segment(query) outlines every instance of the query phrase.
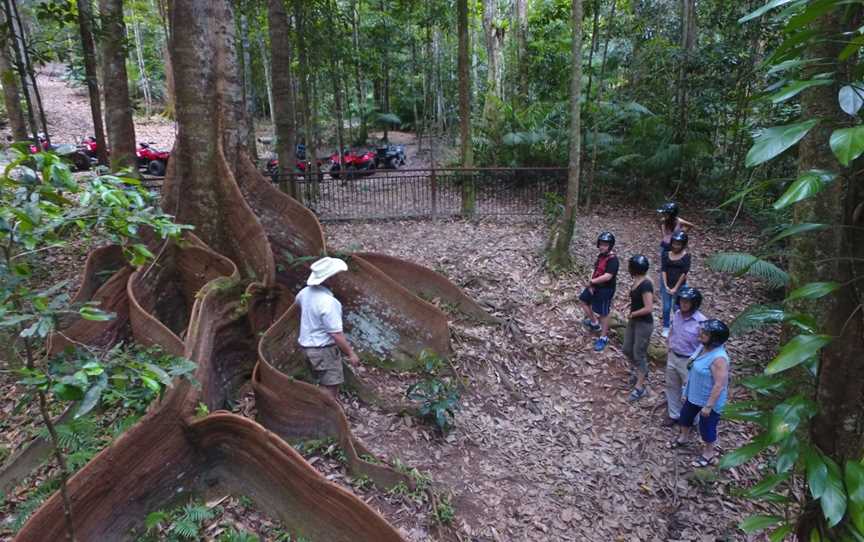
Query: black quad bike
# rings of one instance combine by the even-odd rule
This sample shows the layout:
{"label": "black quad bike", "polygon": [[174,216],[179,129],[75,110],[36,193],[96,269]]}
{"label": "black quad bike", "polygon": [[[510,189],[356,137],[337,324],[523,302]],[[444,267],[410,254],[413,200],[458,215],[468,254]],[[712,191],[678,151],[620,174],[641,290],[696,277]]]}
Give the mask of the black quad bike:
{"label": "black quad bike", "polygon": [[404,145],[398,145],[390,144],[385,146],[380,146],[376,148],[375,160],[375,164],[377,168],[395,169],[406,164],[406,157]]}

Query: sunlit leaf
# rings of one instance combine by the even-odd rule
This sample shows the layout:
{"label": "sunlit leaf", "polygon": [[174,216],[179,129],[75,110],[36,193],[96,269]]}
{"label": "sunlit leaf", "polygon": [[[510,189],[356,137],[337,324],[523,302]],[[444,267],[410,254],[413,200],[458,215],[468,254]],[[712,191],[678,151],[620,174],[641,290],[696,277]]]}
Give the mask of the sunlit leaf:
{"label": "sunlit leaf", "polygon": [[829,144],[834,154],[843,166],[847,166],[864,152],[864,125],[847,128],[842,128],[833,131],[829,140]]}
{"label": "sunlit leaf", "polygon": [[795,0],[770,0],[769,2],[752,12],[742,17],[738,21],[738,23],[744,23],[753,19],[760,17],[769,11],[778,7],[788,4]]}
{"label": "sunlit leaf", "polygon": [[857,83],[849,85],[845,85],[838,91],[838,98],[839,104],[842,110],[851,116],[855,116],[864,104],[864,87]]}
{"label": "sunlit leaf", "polygon": [[751,533],[761,531],[784,520],[781,516],[771,515],[752,515],[744,520],[738,525],[740,529],[746,533]]}
{"label": "sunlit leaf", "polygon": [[776,235],[767,242],[767,244],[772,244],[788,237],[810,232],[815,231],[820,231],[826,229],[828,226],[824,224],[812,223],[801,223],[790,225],[784,228]]}
{"label": "sunlit leaf", "polygon": [[833,80],[823,79],[814,79],[803,81],[797,80],[791,82],[772,95],[768,96],[768,98],[772,103],[777,104],[781,103],[797,95],[801,92],[809,88],[817,86],[824,86],[832,84]]}
{"label": "sunlit leaf", "polygon": [[818,299],[830,294],[843,286],[839,283],[835,282],[813,282],[798,288],[789,293],[785,299],[785,303],[801,299]]}
{"label": "sunlit leaf", "polygon": [[775,374],[796,366],[814,357],[821,349],[832,341],[832,337],[825,335],[798,335],[783,346],[780,352],[768,365],[765,370],[765,374]]}
{"label": "sunlit leaf", "polygon": [[788,187],[786,191],[774,204],[774,208],[779,210],[798,202],[811,197],[822,191],[825,186],[836,178],[836,174],[832,172],[823,170],[811,170],[804,173]]}

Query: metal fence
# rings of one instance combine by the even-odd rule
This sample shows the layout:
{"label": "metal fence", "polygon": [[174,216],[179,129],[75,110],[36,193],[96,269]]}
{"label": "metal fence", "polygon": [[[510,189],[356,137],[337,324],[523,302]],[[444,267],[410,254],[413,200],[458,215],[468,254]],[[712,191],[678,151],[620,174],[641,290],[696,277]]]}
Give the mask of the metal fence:
{"label": "metal fence", "polygon": [[[373,174],[355,172],[349,176],[334,177],[325,172],[316,179],[300,176],[296,177],[299,199],[323,221],[337,220],[450,217],[464,215],[463,209],[474,196],[473,217],[497,216],[506,217],[542,217],[547,206],[556,202],[566,191],[567,170],[563,168],[484,168],[471,169],[377,170]],[[280,178],[275,181],[282,190],[290,192],[290,178]]]}
{"label": "metal fence", "polygon": [[[323,221],[376,219],[455,217],[466,215],[463,209],[473,195],[473,217],[513,217],[529,219],[542,217],[550,205],[560,203],[566,191],[567,170],[563,168],[507,168],[439,169],[427,169],[375,170],[371,173],[354,172],[340,176],[333,176],[328,172],[321,172],[317,179],[295,175],[300,200]],[[290,194],[290,177],[273,179],[279,188]],[[157,192],[161,190],[162,179],[147,179],[143,185]]]}

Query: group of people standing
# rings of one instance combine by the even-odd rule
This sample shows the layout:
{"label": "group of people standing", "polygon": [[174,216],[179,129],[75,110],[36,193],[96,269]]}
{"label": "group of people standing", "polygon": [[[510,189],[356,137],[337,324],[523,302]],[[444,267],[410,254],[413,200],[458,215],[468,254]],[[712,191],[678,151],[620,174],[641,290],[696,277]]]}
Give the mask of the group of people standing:
{"label": "group of people standing", "polygon": [[[693,259],[687,249],[692,224],[679,217],[679,206],[672,201],[659,208],[661,236],[659,286],[662,308],[662,337],[666,340],[667,356],[665,393],[667,404],[667,415],[663,426],[677,427],[676,436],[669,442],[670,449],[686,445],[698,416],[698,429],[704,445],[700,455],[691,463],[695,467],[704,467],[718,463],[718,453],[715,447],[718,422],[727,400],[730,360],[724,346],[729,337],[729,329],[721,320],[707,318],[700,310],[703,298],[699,290],[686,284]],[[647,394],[648,348],[654,329],[655,286],[649,275],[650,261],[644,254],[634,254],[629,258],[627,269],[632,281],[629,291],[628,319],[623,341],[623,351],[631,366],[629,402],[637,402]],[[602,232],[595,241],[599,251],[590,280],[579,297],[585,317],[582,323],[591,331],[599,334],[594,343],[594,350],[601,353],[608,344],[609,319],[615,295],[619,262],[615,250],[615,236],[610,232]]]}

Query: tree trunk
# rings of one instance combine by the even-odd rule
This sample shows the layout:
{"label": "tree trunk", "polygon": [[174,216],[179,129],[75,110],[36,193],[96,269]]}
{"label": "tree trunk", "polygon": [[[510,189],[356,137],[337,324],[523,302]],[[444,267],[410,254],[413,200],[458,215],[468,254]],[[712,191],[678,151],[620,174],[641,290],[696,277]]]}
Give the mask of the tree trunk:
{"label": "tree trunk", "polygon": [[596,171],[598,148],[599,122],[601,117],[599,110],[603,99],[603,94],[605,86],[605,74],[608,51],[609,44],[611,40],[612,28],[612,23],[615,19],[615,15],[617,0],[612,0],[609,19],[609,24],[603,50],[601,57],[601,67],[598,80],[598,90],[595,102],[596,108],[593,125],[591,160],[586,181],[586,210],[590,214],[592,206],[593,187]]}
{"label": "tree trunk", "polygon": [[90,102],[91,113],[97,145],[98,160],[101,165],[108,165],[108,151],[102,115],[102,109],[98,83],[95,49],[92,30],[93,16],[91,3],[87,0],[76,0],[78,8],[78,20],[81,37],[85,68],[85,80],[88,90]]}
{"label": "tree trunk", "polygon": [[140,22],[137,16],[134,7],[130,6],[130,12],[133,22],[133,29],[136,58],[140,79],[140,85],[144,100],[145,108],[145,115],[148,119],[152,114],[152,95],[151,86],[144,59],[144,54],[140,26]]}
{"label": "tree trunk", "polygon": [[[21,105],[21,99],[18,80],[15,73],[13,61],[10,52],[8,34],[5,20],[0,20],[0,84],[2,84],[4,95],[4,101],[13,137],[16,141],[28,140],[27,125]],[[0,17],[4,17],[1,12]]]}
{"label": "tree trunk", "polygon": [[[165,244],[158,261],[134,271],[126,267],[80,301],[105,300],[102,306],[117,306],[118,319],[108,322],[75,321],[80,331],[63,336],[79,343],[88,332],[91,338],[130,328],[137,341],[195,361],[197,386],[178,381],[140,422],[98,455],[69,481],[69,495],[75,506],[74,529],[82,541],[128,539],[150,513],[175,504],[181,495],[247,494],[262,511],[278,519],[298,538],[336,542],[403,542],[397,530],[352,493],[326,480],[285,441],[289,439],[334,438],[344,452],[351,476],[367,476],[384,489],[411,483],[409,478],[384,464],[363,459],[369,452],[353,435],[341,406],[318,387],[301,382],[276,369],[273,363],[302,359],[295,340],[300,320],[292,296],[309,271],[306,261],[327,253],[323,232],[314,216],[262,178],[246,154],[241,84],[233,39],[234,26],[229,0],[174,0],[171,14],[172,34],[171,46],[176,78],[178,134],[164,189],[163,208],[196,227],[182,244]],[[362,331],[352,338],[362,355],[397,361],[416,371],[416,360],[426,348],[443,357],[450,354],[447,315],[417,296],[441,298],[454,306],[465,305],[486,314],[443,278],[421,267],[385,257],[365,259],[362,254],[350,256],[351,269],[333,280],[334,293],[342,300],[349,336],[352,322],[367,321],[373,309],[376,329],[389,339],[384,343]],[[16,537],[17,542],[41,542],[61,539],[64,528],[60,497],[55,493],[33,515]],[[221,410],[251,376],[258,421]],[[85,285],[123,261],[120,247],[113,247],[118,257],[102,265],[85,265]],[[201,403],[213,413],[201,416],[194,413]],[[115,288],[108,304],[106,286]],[[172,327],[162,322],[170,314]]]}
{"label": "tree trunk", "polygon": [[[798,145],[799,173],[814,169],[843,172],[817,196],[796,204],[794,222],[831,224],[830,229],[794,237],[790,266],[792,289],[810,281],[836,281],[844,286],[831,295],[807,306],[825,325],[824,333],[835,338],[821,353],[817,379],[816,400],[820,409],[810,425],[812,442],[842,468],[846,460],[859,461],[864,453],[864,355],[864,286],[860,280],[864,273],[864,183],[860,174],[860,162],[844,170],[836,161],[828,143],[831,132],[847,123],[836,103],[837,85],[811,87],[801,94],[802,117],[821,120]],[[843,11],[834,9],[821,17],[813,26],[829,39],[813,40],[806,56],[835,65],[813,65],[802,74],[805,79],[827,70],[837,72],[839,81],[849,77],[846,67],[836,61],[844,40],[832,39],[850,30],[843,24]],[[819,505],[807,491],[807,502],[797,528],[798,540],[810,540],[810,531],[824,525]],[[822,540],[834,539],[835,533]]]}
{"label": "tree trunk", "polygon": [[272,67],[271,60],[263,39],[259,34],[258,39],[258,44],[261,54],[262,65],[265,73],[265,80],[268,103],[268,109],[271,122],[275,131],[276,121],[274,106],[273,83]]}
{"label": "tree trunk", "polygon": [[344,143],[344,120],[342,94],[339,79],[340,70],[337,61],[333,60],[331,64],[331,74],[334,97],[335,121],[335,130],[337,145],[337,153],[340,158],[340,163],[342,162]]}
{"label": "tree trunk", "polygon": [[[460,130],[460,160],[463,168],[473,168],[473,154],[471,132],[471,81],[469,60],[471,47],[469,38],[468,15],[468,0],[457,0],[458,52],[459,102]],[[462,182],[462,200],[461,204],[463,216],[469,217],[473,215],[476,207],[476,193],[474,183],[469,177]]]}
{"label": "tree trunk", "polygon": [[[486,91],[487,97],[491,95],[500,100],[502,96],[502,81],[501,72],[503,68],[501,60],[505,30],[496,20],[497,10],[497,0],[483,0],[483,27],[487,57],[487,80]],[[487,98],[484,102],[484,118],[489,118],[494,113],[490,110],[498,107],[495,100],[491,100]]]}
{"label": "tree trunk", "polygon": [[296,177],[293,175],[296,161],[296,133],[294,119],[294,98],[291,68],[291,44],[289,36],[290,22],[282,0],[268,0],[269,33],[273,66],[272,74],[273,80],[273,99],[276,139],[276,148],[279,161],[279,173],[283,179],[290,175],[289,193],[295,198],[299,197]]}
{"label": "tree trunk", "polygon": [[[696,45],[696,9],[695,0],[680,0],[681,10],[681,39],[680,43],[682,52],[679,68],[677,105],[679,114],[678,135],[678,143],[683,143],[686,139],[688,120],[688,93],[689,79],[688,75],[690,59]],[[682,154],[682,168],[683,166],[683,151]]]}
{"label": "tree trunk", "polygon": [[[360,118],[360,130],[357,138],[356,143],[364,146],[368,138],[368,130],[366,106],[366,94],[364,90],[363,80],[360,63],[354,61],[355,73],[355,84],[357,97],[358,111]],[[355,51],[360,51],[359,21],[361,0],[354,0],[352,3],[351,19],[352,31],[352,44]]]}
{"label": "tree trunk", "polygon": [[529,68],[527,44],[528,24],[528,0],[515,0],[515,4],[514,8],[516,23],[515,27],[517,71],[517,94],[522,104],[527,105],[529,98]]}
{"label": "tree trunk", "polygon": [[257,144],[255,130],[255,109],[254,104],[255,100],[252,76],[251,47],[249,36],[248,20],[246,15],[242,14],[239,18],[241,38],[239,42],[242,52],[243,99],[245,106],[246,115],[247,141],[247,147],[254,162],[258,161],[257,148]]}
{"label": "tree trunk", "polygon": [[[37,115],[44,135],[45,142],[50,145],[50,136],[47,121],[44,110],[34,68],[30,60],[30,56],[26,29],[22,22],[16,1],[12,0],[9,16],[13,30],[12,35],[17,37],[20,44],[20,52],[19,57],[21,61],[22,71],[22,80],[29,79],[29,88],[25,84],[25,90],[30,98],[28,102],[35,115]],[[17,25],[17,32],[13,31]]]}
{"label": "tree trunk", "polygon": [[126,30],[123,18],[123,0],[99,0],[99,5],[103,31],[101,40],[103,77],[105,83],[105,114],[110,152],[110,165],[113,172],[127,167],[137,173],[135,131],[133,122],[132,107],[129,96],[125,46]]}
{"label": "tree trunk", "polygon": [[572,42],[571,59],[572,65],[570,107],[571,116],[568,182],[564,213],[550,236],[548,263],[551,269],[562,269],[571,266],[570,247],[573,236],[578,203],[581,162],[581,103],[582,55],[582,21],[583,11],[582,0],[572,0]]}
{"label": "tree trunk", "polygon": [[20,48],[20,42],[17,36],[11,9],[10,0],[3,0],[4,13],[7,15],[5,21],[7,34],[12,45],[13,57],[13,63],[16,67],[21,84],[26,106],[27,117],[32,135],[32,140],[37,147],[39,143],[38,134],[38,126],[36,122],[31,95],[28,89],[27,76],[22,55]]}
{"label": "tree trunk", "polygon": [[588,79],[585,100],[586,105],[590,103],[593,87],[593,76],[594,72],[593,65],[594,54],[599,40],[599,22],[600,0],[595,0],[593,6],[593,11],[592,34],[587,65],[588,67]]}

